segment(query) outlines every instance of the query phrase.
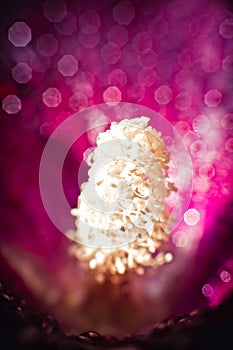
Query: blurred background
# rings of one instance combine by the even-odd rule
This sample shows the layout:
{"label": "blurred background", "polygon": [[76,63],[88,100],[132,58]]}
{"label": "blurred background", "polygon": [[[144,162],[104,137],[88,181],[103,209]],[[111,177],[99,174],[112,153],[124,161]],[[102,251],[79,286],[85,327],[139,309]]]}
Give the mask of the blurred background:
{"label": "blurred background", "polygon": [[[45,328],[55,324],[47,316],[52,315],[67,335],[76,335],[85,330],[102,330],[91,311],[81,307],[89,303],[92,290],[87,277],[67,251],[71,243],[51,222],[41,200],[39,185],[39,165],[44,146],[54,130],[73,114],[102,103],[128,102],[151,108],[167,119],[180,135],[191,158],[193,170],[193,188],[190,206],[180,224],[171,235],[170,244],[175,256],[175,264],[161,270],[154,280],[135,279],[130,285],[129,292],[142,297],[142,302],[137,302],[137,318],[144,317],[148,304],[152,305],[153,323],[201,308],[218,305],[231,295],[233,286],[232,193],[233,135],[233,107],[232,84],[233,60],[233,8],[229,1],[182,1],[140,1],[93,0],[19,1],[10,0],[1,6],[0,43],[0,96],[1,100],[0,115],[0,160],[1,164],[0,201],[1,208],[0,241],[0,280],[3,294],[12,296],[20,308],[38,324],[45,320]],[[79,190],[77,182],[78,168],[86,150],[94,146],[98,132],[103,130],[96,127],[100,122],[109,126],[108,116],[97,115],[86,133],[72,146],[64,162],[63,175],[64,192],[71,207],[76,207]],[[107,321],[112,320],[116,331],[123,333],[132,314],[124,314],[124,303],[117,299],[117,305],[123,305],[119,321],[115,323],[114,316],[106,316]],[[110,298],[109,305],[92,303],[97,316],[105,306],[114,314],[114,298]],[[163,141],[171,147],[173,138],[167,138]],[[148,286],[146,294],[143,282]],[[40,321],[36,321],[36,315],[40,315]],[[125,319],[125,324],[119,324]]]}

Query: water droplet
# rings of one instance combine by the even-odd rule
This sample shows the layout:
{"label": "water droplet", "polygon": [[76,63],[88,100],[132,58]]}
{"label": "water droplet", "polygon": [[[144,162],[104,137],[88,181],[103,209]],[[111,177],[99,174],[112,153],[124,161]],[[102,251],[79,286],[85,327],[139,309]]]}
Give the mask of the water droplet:
{"label": "water droplet", "polygon": [[30,58],[30,64],[33,70],[37,72],[43,73],[47,71],[50,68],[51,62],[49,57],[44,57],[38,54],[34,53]]}
{"label": "water droplet", "polygon": [[207,34],[211,32],[214,28],[215,24],[214,18],[212,16],[211,18],[209,14],[204,14],[200,16],[196,16],[194,19],[194,24],[193,22],[196,31],[200,33]]}
{"label": "water droplet", "polygon": [[92,331],[88,331],[90,332],[87,332],[80,334],[79,338],[84,340],[87,341],[99,341],[103,339],[103,338],[98,332]]}

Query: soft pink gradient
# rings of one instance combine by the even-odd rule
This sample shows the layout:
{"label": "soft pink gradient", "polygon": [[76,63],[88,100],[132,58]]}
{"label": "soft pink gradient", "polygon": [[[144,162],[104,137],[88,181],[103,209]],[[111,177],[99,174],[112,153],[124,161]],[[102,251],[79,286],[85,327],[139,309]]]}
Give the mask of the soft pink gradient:
{"label": "soft pink gradient", "polygon": [[[162,269],[154,281],[148,281],[148,293],[157,291],[157,302],[154,309],[154,322],[170,316],[208,305],[217,305],[232,291],[233,283],[232,204],[233,164],[233,102],[232,90],[233,20],[232,13],[224,1],[170,1],[166,2],[138,1],[105,1],[98,3],[90,1],[67,1],[54,11],[41,1],[20,6],[14,3],[14,11],[4,18],[1,36],[3,40],[0,95],[2,100],[1,119],[1,234],[0,239],[2,259],[19,277],[36,302],[48,313],[53,313],[68,333],[75,333],[82,329],[82,320],[71,312],[84,301],[91,284],[88,277],[68,254],[67,249],[70,243],[51,223],[44,209],[39,192],[39,166],[42,153],[47,140],[55,128],[74,113],[103,102],[132,102],[151,108],[163,116],[174,125],[190,155],[194,172],[192,201],[189,205],[200,213],[200,220],[195,226],[189,225],[183,221],[171,236],[171,245],[175,253],[175,267]],[[69,153],[65,162],[63,172],[64,191],[71,206],[75,207],[79,191],[77,181],[78,167],[83,158],[83,152],[94,144],[99,130],[92,124],[93,131],[82,136]],[[130,287],[137,293],[146,293],[142,281],[135,278]],[[13,284],[7,267],[1,272],[3,284]],[[16,37],[12,28],[15,22],[24,22],[23,29]],[[8,95],[16,95],[21,102],[21,106],[9,103]],[[232,278],[224,282],[220,275],[226,270]],[[165,142],[172,146],[173,139],[166,138]],[[102,122],[108,124],[107,116]]]}

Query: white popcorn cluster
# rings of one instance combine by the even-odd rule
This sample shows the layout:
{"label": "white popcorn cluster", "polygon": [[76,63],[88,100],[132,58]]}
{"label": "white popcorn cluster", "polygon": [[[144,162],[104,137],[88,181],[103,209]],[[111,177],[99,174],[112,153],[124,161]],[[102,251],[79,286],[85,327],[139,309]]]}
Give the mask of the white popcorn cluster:
{"label": "white popcorn cluster", "polygon": [[157,266],[172,260],[171,254],[158,250],[167,239],[166,224],[167,220],[165,199],[171,192],[176,190],[174,186],[169,180],[167,176],[168,163],[170,159],[169,154],[158,133],[148,124],[149,118],[141,117],[135,119],[123,120],[118,123],[113,122],[108,130],[98,135],[96,148],[88,155],[88,164],[90,168],[88,174],[88,181],[82,185],[77,208],[72,209],[72,214],[76,216],[76,232],[70,233],[70,237],[80,244],[72,249],[76,257],[85,265],[96,272],[97,279],[104,280],[109,276],[121,275],[132,269],[139,273],[143,273],[146,266]]}

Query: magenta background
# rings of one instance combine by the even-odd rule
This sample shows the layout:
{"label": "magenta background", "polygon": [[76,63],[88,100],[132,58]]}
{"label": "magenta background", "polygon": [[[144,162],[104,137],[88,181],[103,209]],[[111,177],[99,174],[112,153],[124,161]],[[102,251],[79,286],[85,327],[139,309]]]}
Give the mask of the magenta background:
{"label": "magenta background", "polygon": [[[32,257],[38,257],[41,262],[38,272],[45,268],[47,276],[57,288],[75,288],[76,265],[74,261],[67,256],[66,249],[69,244],[68,240],[54,228],[43,207],[39,191],[38,174],[40,158],[47,139],[53,130],[65,119],[75,112],[68,104],[77,78],[85,77],[92,92],[87,97],[87,106],[103,103],[103,94],[109,85],[107,79],[109,73],[115,68],[123,69],[129,78],[125,86],[119,86],[122,94],[122,101],[142,104],[159,112],[173,123],[184,119],[190,126],[193,118],[205,110],[204,95],[210,88],[219,88],[223,94],[222,106],[226,112],[232,113],[232,72],[225,72],[220,67],[225,56],[232,53],[232,40],[225,40],[218,34],[218,28],[225,18],[232,17],[229,4],[223,1],[175,1],[165,2],[131,1],[135,8],[135,17],[127,27],[130,42],[138,31],[147,31],[149,22],[158,14],[167,21],[170,27],[169,33],[163,37],[153,36],[153,49],[158,53],[158,62],[154,69],[158,78],[150,87],[138,86],[137,75],[141,68],[137,62],[130,66],[119,60],[114,64],[107,64],[101,59],[100,51],[107,42],[107,33],[115,23],[112,17],[112,10],[117,1],[86,1],[67,1],[68,8],[78,19],[81,13],[87,9],[97,11],[101,19],[100,40],[96,47],[89,49],[82,46],[77,40],[79,28],[70,36],[61,36],[50,22],[43,16],[42,1],[31,2],[27,1],[18,2],[10,1],[2,11],[4,18],[0,25],[1,55],[1,75],[0,96],[2,100],[9,94],[15,94],[22,100],[22,109],[17,115],[9,115],[1,108],[0,113],[0,131],[1,197],[0,201],[1,223],[0,241],[20,248],[19,251],[30,252]],[[232,227],[233,223],[232,196],[221,196],[222,183],[227,184],[232,194],[232,169],[225,175],[219,175],[215,181],[219,196],[211,198],[207,206],[206,228],[193,262],[183,275],[177,288],[171,295],[171,315],[192,310],[199,307],[218,304],[228,294],[232,291],[232,283],[223,283],[218,276],[223,268],[233,273],[233,256]],[[31,27],[33,35],[29,45],[32,50],[36,51],[36,40],[45,32],[51,33],[57,38],[58,50],[51,58],[50,68],[45,73],[33,72],[32,77],[28,84],[17,84],[11,76],[11,70],[16,62],[29,59],[30,55],[26,48],[15,48],[7,41],[7,30],[17,20],[24,21]],[[64,171],[64,188],[71,206],[75,206],[78,194],[77,181],[77,167],[82,158],[82,153],[91,143],[85,135],[80,143],[74,147],[67,159]],[[57,61],[66,53],[74,55],[79,63],[79,69],[74,78],[65,79],[57,69]],[[42,102],[42,93],[51,86],[55,87],[62,93],[62,102],[57,108],[49,108]],[[172,87],[174,99],[168,105],[159,105],[154,98],[154,92],[161,84]],[[192,95],[192,104],[188,109],[178,110],[175,105],[175,97],[185,89]],[[212,71],[206,72],[201,65],[202,59],[206,54],[205,49],[210,41],[215,48],[216,56],[206,57],[213,66]],[[12,285],[15,277],[14,273],[9,274],[6,259],[0,258],[3,265],[0,272],[3,285]],[[200,291],[204,283],[211,283],[214,288],[214,294],[209,298],[205,298]],[[222,162],[232,162],[232,152],[228,158],[225,151],[219,150],[222,154]],[[195,89],[191,89],[186,83],[190,76],[195,82]],[[15,258],[19,263],[23,258],[20,252]],[[202,14],[207,14],[206,22],[201,23]],[[209,29],[212,18],[215,22],[211,33]],[[232,129],[224,137],[232,137]],[[132,85],[135,89],[132,93]]]}

